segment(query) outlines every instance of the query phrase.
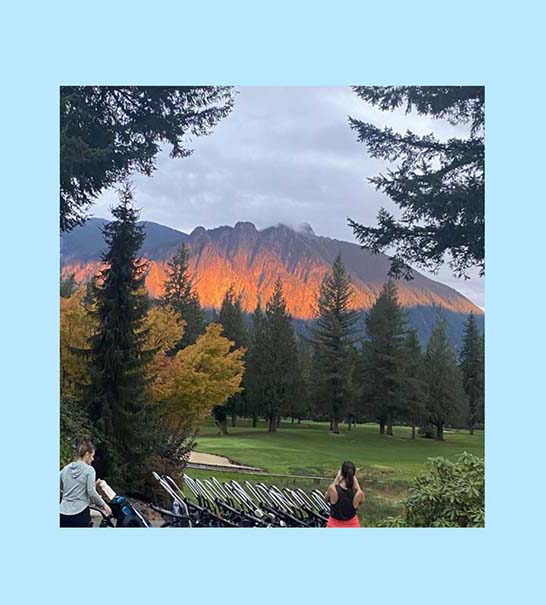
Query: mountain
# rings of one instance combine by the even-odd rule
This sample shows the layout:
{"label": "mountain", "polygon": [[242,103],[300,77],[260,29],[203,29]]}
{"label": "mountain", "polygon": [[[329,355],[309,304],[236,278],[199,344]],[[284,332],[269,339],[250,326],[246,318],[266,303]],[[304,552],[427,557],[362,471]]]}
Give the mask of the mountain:
{"label": "mountain", "polygon": [[[253,312],[259,297],[264,304],[268,300],[278,275],[282,278],[288,309],[295,319],[307,322],[313,318],[313,310],[317,293],[324,275],[330,268],[335,257],[340,253],[354,285],[354,307],[365,310],[372,306],[386,279],[390,263],[389,258],[382,254],[374,255],[355,244],[315,235],[311,227],[306,225],[297,230],[281,224],[259,231],[249,222],[238,222],[234,227],[224,226],[208,230],[198,226],[190,235],[152,222],[143,222],[146,236],[141,255],[151,263],[145,284],[153,297],[161,295],[168,261],[180,243],[185,242],[190,250],[192,271],[196,288],[203,306],[218,308],[226,291],[231,285],[243,295],[243,304],[246,311]],[[422,341],[428,339],[440,309],[446,318],[452,342],[458,346],[467,314],[472,311],[483,325],[483,311],[455,290],[413,271],[414,280],[398,282],[399,301],[408,311],[410,321],[417,329]],[[105,246],[101,231],[106,221],[102,219],[90,219],[86,224],[61,237],[61,267],[63,274],[74,273],[77,281],[88,281],[100,268],[100,255]]]}

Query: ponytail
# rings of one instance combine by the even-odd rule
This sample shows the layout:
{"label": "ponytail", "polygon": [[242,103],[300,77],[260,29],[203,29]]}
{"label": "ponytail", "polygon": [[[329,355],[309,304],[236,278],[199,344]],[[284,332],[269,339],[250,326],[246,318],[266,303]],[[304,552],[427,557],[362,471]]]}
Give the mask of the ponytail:
{"label": "ponytail", "polygon": [[348,489],[353,489],[353,483],[354,471],[351,469],[350,468],[347,472],[346,478],[346,485]]}
{"label": "ponytail", "polygon": [[343,463],[341,471],[345,481],[347,489],[352,490],[354,485],[355,466],[351,461],[347,461]]}

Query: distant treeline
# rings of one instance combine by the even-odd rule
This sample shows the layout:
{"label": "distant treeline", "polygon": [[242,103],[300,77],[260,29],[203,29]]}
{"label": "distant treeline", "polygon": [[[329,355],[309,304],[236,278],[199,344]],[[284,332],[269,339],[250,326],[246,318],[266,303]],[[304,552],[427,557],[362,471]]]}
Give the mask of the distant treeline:
{"label": "distant treeline", "polygon": [[231,288],[226,294],[219,313],[210,318],[222,324],[225,335],[239,347],[247,348],[243,391],[213,411],[222,431],[227,432],[227,418],[235,427],[237,416],[251,417],[255,426],[259,417],[268,420],[269,431],[275,431],[282,417],[290,417],[294,422],[306,418],[329,421],[331,431],[338,432],[340,423],[345,421],[349,430],[354,422],[378,422],[380,434],[392,435],[394,424],[410,425],[424,436],[442,439],[444,426],[467,427],[471,432],[483,423],[483,338],[473,314],[468,315],[462,347],[457,356],[450,344],[446,332],[446,322],[439,311],[436,326],[423,351],[416,330],[408,326],[407,314],[397,302],[395,281],[388,281],[362,323],[359,313],[351,309],[351,283],[342,261],[338,256],[317,295],[317,316],[313,323],[297,331],[286,309],[281,280],[277,280],[273,295],[263,306],[259,303],[250,322],[245,322],[240,297]]}

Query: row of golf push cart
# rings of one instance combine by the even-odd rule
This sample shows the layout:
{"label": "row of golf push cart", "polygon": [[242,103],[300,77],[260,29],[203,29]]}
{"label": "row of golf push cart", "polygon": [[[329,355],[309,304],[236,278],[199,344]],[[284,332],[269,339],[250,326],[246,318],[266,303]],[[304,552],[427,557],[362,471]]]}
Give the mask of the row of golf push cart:
{"label": "row of golf push cart", "polygon": [[[189,498],[172,478],[167,475],[159,475],[154,472],[154,476],[168,496],[171,503],[171,510],[151,504],[152,509],[161,515],[163,522],[162,527],[252,527],[256,528],[277,527],[325,527],[329,513],[329,508],[322,494],[316,489],[308,493],[300,489],[280,488],[274,485],[244,481],[244,485],[234,480],[220,483],[215,477],[203,480],[194,479],[184,474],[184,483],[194,498]],[[124,496],[115,495],[107,501],[113,513],[109,517],[102,511],[98,511],[102,516],[100,527],[152,527],[148,518]]]}

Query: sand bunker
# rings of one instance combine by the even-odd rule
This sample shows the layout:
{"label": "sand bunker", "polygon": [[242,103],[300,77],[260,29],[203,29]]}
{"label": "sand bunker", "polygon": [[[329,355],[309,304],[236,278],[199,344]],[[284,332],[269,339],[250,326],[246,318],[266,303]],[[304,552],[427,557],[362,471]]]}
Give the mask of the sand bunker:
{"label": "sand bunker", "polygon": [[245,470],[262,471],[263,469],[234,463],[229,458],[222,456],[192,451],[190,454],[189,463],[191,465],[203,465],[210,466],[227,467],[239,470]]}

